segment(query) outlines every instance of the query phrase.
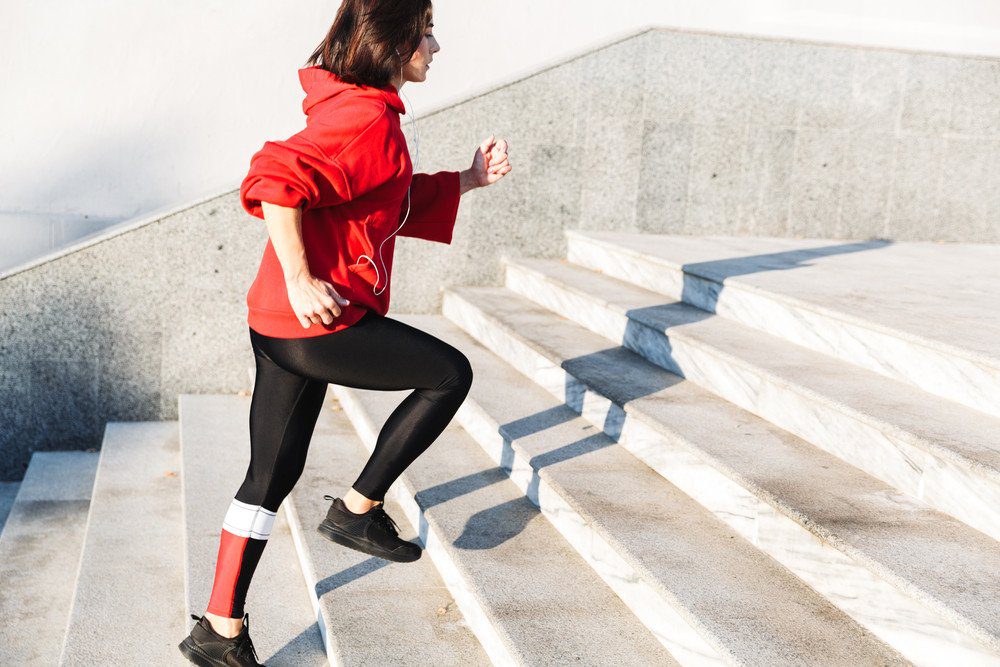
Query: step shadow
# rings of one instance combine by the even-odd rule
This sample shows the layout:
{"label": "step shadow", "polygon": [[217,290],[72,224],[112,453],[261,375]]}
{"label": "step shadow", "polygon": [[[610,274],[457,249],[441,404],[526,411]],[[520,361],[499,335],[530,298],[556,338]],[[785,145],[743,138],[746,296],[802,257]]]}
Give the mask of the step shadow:
{"label": "step shadow", "polygon": [[347,585],[389,565],[391,561],[375,557],[370,557],[359,563],[324,578],[315,584],[315,590],[317,597],[322,598],[325,594]]}
{"label": "step shadow", "polygon": [[824,257],[876,250],[892,245],[891,241],[883,239],[836,244],[811,248],[806,248],[683,264],[681,268],[683,281],[681,301],[694,304],[698,307],[714,313],[720,296],[726,287],[725,280],[734,277],[773,271],[789,271],[810,266],[812,261]]}
{"label": "step shadow", "polygon": [[[635,400],[656,394],[668,398],[670,389],[686,381],[674,356],[669,334],[670,329],[717,317],[714,312],[690,305],[683,299],[627,311],[628,321],[620,345],[562,361],[561,367],[567,374],[562,405],[519,418],[498,427],[503,447],[499,466],[451,480],[417,492],[416,501],[423,510],[506,480],[516,458],[512,442],[544,432],[557,425],[581,417],[588,388],[598,386],[601,394],[611,400],[601,433],[593,433],[544,454],[529,458],[532,476],[525,494],[470,516],[462,532],[452,544],[461,549],[490,549],[518,535],[531,519],[542,512],[530,499],[537,499],[541,469],[617,444],[625,421],[625,406]],[[787,271],[809,266],[811,261],[821,257],[873,250],[890,245],[888,241],[875,240],[803,249],[799,249],[686,265],[684,269],[724,278],[757,272],[778,270]],[[657,358],[648,359],[629,348],[650,335],[658,335]],[[684,295],[694,288],[703,294],[702,284],[684,272]],[[720,283],[710,302],[714,306],[725,285]],[[419,530],[421,540],[426,544],[426,524]]]}
{"label": "step shadow", "polygon": [[[565,360],[560,365],[567,375],[563,389],[564,405],[526,416],[498,426],[503,444],[500,467],[492,471],[471,476],[480,482],[489,479],[491,484],[506,479],[515,459],[513,441],[538,434],[558,424],[578,417],[583,413],[586,394],[590,387],[600,387],[600,393],[610,400],[601,433],[592,434],[547,453],[530,458],[532,476],[524,497],[475,514],[455,545],[463,548],[489,548],[517,534],[528,521],[521,502],[537,496],[541,469],[616,444],[624,427],[627,405],[635,400],[655,395],[670,399],[670,389],[686,381],[681,364],[675,359],[669,333],[671,329],[718,317],[713,311],[690,305],[695,288],[704,297],[704,282],[689,274],[707,275],[720,281],[707,302],[713,309],[728,277],[775,270],[790,271],[808,266],[818,258],[880,249],[892,243],[883,239],[761,254],[685,265],[682,299],[627,311],[628,321],[619,346]],[[659,337],[652,359],[633,351],[642,340],[651,335]],[[444,495],[452,497],[472,481],[468,479],[442,485],[436,493],[449,489]],[[532,516],[541,511],[528,500]],[[483,525],[490,528],[485,534],[480,530]]]}

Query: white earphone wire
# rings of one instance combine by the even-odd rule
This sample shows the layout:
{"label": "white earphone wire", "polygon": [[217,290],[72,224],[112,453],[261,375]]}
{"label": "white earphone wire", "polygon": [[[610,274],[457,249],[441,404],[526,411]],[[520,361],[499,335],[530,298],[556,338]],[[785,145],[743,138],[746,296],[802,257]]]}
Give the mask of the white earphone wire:
{"label": "white earphone wire", "polygon": [[[414,173],[419,162],[419,136],[416,117],[411,102],[404,96],[414,129],[414,140],[416,151],[416,156],[412,163],[412,170]],[[388,273],[382,255],[382,246],[404,226],[408,218],[410,210],[410,194],[411,186],[408,186],[407,195],[407,209],[402,222],[395,230],[380,243],[378,251],[379,260],[382,264],[383,272]],[[362,254],[355,260],[355,264],[362,259],[367,259],[372,265],[376,273],[376,281],[372,291],[376,295],[380,295],[388,285],[388,281],[379,291],[374,288],[380,283],[380,275],[376,264],[373,259],[366,254]],[[402,82],[402,64],[400,70],[400,87],[398,92],[403,95],[401,88]]]}

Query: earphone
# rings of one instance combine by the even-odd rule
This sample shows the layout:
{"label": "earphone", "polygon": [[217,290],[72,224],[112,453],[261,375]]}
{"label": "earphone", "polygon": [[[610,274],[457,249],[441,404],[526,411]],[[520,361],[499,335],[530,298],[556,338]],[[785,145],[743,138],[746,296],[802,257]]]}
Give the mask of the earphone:
{"label": "earphone", "polygon": [[[408,186],[407,195],[407,209],[402,222],[400,223],[399,227],[383,240],[379,245],[378,254],[384,272],[388,273],[382,256],[382,247],[386,241],[397,233],[406,224],[410,210],[410,192],[412,186]],[[419,135],[417,127],[416,117],[412,110],[413,108],[408,99],[404,96],[407,106],[410,110],[412,121],[414,128],[414,135],[416,151],[416,156],[412,163],[412,167],[414,171],[419,160]],[[380,295],[388,285],[388,281],[379,291],[374,288],[379,284],[380,276],[377,266],[373,259],[366,254],[362,254],[355,261],[356,264],[362,259],[367,259],[372,265],[376,273],[376,281],[372,291],[376,295]],[[400,88],[398,92],[402,95],[401,84],[402,86],[402,63],[400,69]],[[400,56],[397,49],[395,55]]]}

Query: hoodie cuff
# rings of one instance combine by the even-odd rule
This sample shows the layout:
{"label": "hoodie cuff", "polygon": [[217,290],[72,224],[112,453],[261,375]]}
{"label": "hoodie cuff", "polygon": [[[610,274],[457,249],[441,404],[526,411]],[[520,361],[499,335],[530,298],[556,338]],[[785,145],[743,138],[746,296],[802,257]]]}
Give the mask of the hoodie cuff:
{"label": "hoodie cuff", "polygon": [[251,215],[260,219],[264,218],[261,202],[267,202],[272,204],[294,208],[299,208],[308,202],[308,198],[299,191],[287,184],[272,178],[250,178],[244,184],[240,192],[242,207]]}

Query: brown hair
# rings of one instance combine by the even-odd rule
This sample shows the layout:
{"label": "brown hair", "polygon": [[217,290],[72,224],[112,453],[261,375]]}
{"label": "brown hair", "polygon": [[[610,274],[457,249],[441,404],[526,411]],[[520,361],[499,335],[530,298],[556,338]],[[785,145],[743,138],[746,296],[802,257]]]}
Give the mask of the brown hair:
{"label": "brown hair", "polygon": [[424,32],[431,23],[432,11],[432,0],[343,0],[327,35],[307,61],[305,65],[318,65],[336,75],[345,82],[382,88],[386,87],[418,47]]}

